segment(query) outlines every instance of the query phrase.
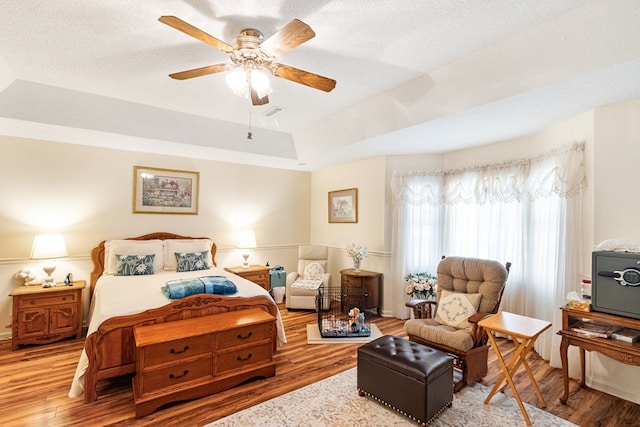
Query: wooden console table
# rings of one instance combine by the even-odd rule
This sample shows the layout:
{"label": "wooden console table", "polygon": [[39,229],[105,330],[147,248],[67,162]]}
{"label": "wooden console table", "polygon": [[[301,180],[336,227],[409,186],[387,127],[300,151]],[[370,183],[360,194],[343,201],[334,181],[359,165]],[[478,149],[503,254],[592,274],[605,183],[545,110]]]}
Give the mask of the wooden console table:
{"label": "wooden console table", "polygon": [[562,336],[560,351],[564,388],[564,393],[560,398],[561,404],[566,404],[569,394],[568,359],[567,355],[568,347],[572,345],[579,347],[580,352],[581,376],[579,383],[580,387],[585,387],[585,351],[595,351],[605,355],[615,360],[626,364],[640,366],[640,342],[630,343],[611,338],[600,338],[583,335],[570,329],[573,324],[581,320],[588,319],[600,323],[640,330],[640,320],[605,313],[580,311],[562,307],[562,329],[557,333]]}

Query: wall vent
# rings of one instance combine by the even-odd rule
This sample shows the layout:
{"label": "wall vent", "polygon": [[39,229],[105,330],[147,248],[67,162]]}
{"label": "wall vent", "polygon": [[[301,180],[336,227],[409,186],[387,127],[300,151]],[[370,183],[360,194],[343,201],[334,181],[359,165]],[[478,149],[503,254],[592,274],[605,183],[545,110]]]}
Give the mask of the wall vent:
{"label": "wall vent", "polygon": [[267,117],[272,117],[280,112],[284,110],[284,108],[276,106],[273,107],[261,114],[264,116]]}

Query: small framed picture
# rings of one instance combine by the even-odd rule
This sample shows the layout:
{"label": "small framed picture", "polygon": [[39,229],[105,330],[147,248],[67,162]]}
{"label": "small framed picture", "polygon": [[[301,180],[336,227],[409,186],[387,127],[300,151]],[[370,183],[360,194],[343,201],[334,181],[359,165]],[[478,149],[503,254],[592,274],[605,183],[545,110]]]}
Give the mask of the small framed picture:
{"label": "small framed picture", "polygon": [[134,166],[134,188],[133,213],[193,214],[198,214],[199,172],[195,172],[139,166]]}
{"label": "small framed picture", "polygon": [[328,223],[358,223],[358,192],[357,188],[328,192]]}

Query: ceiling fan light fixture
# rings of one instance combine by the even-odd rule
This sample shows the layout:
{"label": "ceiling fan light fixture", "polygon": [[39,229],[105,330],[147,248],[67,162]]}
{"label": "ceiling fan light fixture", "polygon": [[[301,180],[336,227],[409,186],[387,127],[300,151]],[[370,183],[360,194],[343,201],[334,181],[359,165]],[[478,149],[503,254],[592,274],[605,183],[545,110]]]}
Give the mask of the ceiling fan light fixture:
{"label": "ceiling fan light fixture", "polygon": [[253,69],[249,71],[250,74],[251,86],[256,92],[260,98],[263,98],[273,92],[270,86],[269,79],[265,73],[257,69]]}
{"label": "ceiling fan light fixture", "polygon": [[251,88],[257,93],[260,98],[263,98],[272,92],[269,80],[265,73],[256,69],[247,69],[237,68],[237,69],[227,74],[226,79],[227,84],[234,94],[245,99],[249,97]]}
{"label": "ceiling fan light fixture", "polygon": [[230,72],[226,76],[226,80],[227,84],[234,94],[240,97],[245,98],[249,98],[249,85],[246,72],[239,68],[235,70]]}
{"label": "ceiling fan light fixture", "polygon": [[208,34],[175,16],[160,16],[159,21],[207,44],[229,55],[232,63],[222,63],[170,74],[171,79],[183,80],[233,70],[227,76],[226,80],[228,85],[235,94],[243,98],[251,98],[252,105],[257,106],[269,104],[269,95],[272,91],[268,77],[263,71],[270,72],[273,76],[330,93],[335,87],[337,82],[332,79],[283,64],[272,62],[279,57],[316,36],[315,32],[306,24],[298,19],[294,19],[265,40],[261,32],[255,29],[249,28],[242,30],[239,36],[234,39],[231,45]]}

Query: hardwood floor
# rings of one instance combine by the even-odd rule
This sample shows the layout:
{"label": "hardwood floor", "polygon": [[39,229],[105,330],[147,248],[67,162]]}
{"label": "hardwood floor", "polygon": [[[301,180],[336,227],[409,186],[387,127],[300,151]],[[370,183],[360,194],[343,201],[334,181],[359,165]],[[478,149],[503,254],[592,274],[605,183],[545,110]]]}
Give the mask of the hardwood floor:
{"label": "hardwood floor", "polygon": [[[99,401],[84,405],[82,398],[68,399],[67,394],[83,344],[83,340],[68,340],[41,346],[28,346],[12,352],[10,341],[0,342],[0,426],[82,426],[86,425],[115,426],[167,426],[202,425],[232,413],[356,366],[356,350],[359,344],[321,345],[308,345],[306,341],[306,325],[316,321],[316,314],[308,311],[289,311],[281,304],[281,312],[289,343],[276,352],[277,372],[275,377],[253,381],[215,395],[195,400],[167,405],[147,417],[135,420],[130,377],[99,383]],[[571,394],[567,405],[560,404],[559,397],[563,391],[560,370],[554,368],[533,353],[528,359],[547,403],[547,411],[581,426],[637,426],[640,419],[640,406],[594,390],[580,388],[575,381],[571,381]],[[372,318],[384,334],[404,336],[403,321],[393,318]],[[515,380],[524,402],[537,406],[537,399],[523,371],[517,374]],[[492,386],[500,372],[495,354],[490,350],[489,373],[481,383]],[[501,348],[508,354],[514,345],[501,339]]]}

